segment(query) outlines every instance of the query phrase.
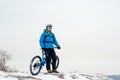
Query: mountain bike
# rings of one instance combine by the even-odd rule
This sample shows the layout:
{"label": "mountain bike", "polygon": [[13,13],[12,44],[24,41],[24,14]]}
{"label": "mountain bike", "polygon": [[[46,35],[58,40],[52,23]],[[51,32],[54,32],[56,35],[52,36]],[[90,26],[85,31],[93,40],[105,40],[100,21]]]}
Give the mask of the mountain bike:
{"label": "mountain bike", "polygon": [[[41,57],[38,55],[33,57],[30,64],[30,72],[32,75],[36,75],[39,74],[42,68],[46,63],[45,51],[42,50],[42,57]],[[59,64],[59,58],[56,54],[56,70],[58,68]],[[51,59],[51,63],[52,65],[52,61]],[[56,48],[56,47],[55,46],[55,48]]]}

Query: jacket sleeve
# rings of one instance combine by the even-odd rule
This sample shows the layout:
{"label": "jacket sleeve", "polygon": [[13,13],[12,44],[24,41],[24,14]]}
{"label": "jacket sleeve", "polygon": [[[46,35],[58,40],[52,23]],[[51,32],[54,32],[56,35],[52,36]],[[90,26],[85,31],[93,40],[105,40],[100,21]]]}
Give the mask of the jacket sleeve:
{"label": "jacket sleeve", "polygon": [[56,47],[60,46],[57,41],[55,35],[53,33],[53,40],[54,38],[53,44],[54,42],[55,46],[58,46]]}
{"label": "jacket sleeve", "polygon": [[40,37],[39,43],[41,48],[44,48],[45,47],[43,42],[44,38],[44,33],[42,33],[42,35]]}

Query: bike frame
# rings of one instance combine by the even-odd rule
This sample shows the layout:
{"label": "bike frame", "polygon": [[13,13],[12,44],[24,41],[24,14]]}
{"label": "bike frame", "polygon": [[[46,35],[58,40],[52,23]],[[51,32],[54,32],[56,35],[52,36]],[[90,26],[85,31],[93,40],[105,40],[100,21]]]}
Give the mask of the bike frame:
{"label": "bike frame", "polygon": [[[37,62],[39,67],[40,66],[41,67],[44,66],[44,64],[46,64],[45,51],[42,51],[42,59],[41,59],[41,62],[40,61]],[[40,62],[40,63],[39,62]]]}
{"label": "bike frame", "polygon": [[[36,63],[39,65],[36,65],[41,67],[45,65],[43,64],[47,64],[46,63],[45,51],[42,50],[42,57],[41,62],[39,61]],[[58,47],[53,47],[56,48]],[[40,47],[40,49],[41,49],[41,48]],[[39,62],[40,62],[40,63],[39,64]]]}

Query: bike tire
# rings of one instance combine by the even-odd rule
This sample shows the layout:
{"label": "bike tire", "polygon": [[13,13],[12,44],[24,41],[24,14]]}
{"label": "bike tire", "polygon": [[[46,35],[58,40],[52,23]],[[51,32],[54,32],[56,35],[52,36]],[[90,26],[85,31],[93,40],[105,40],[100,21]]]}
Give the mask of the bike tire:
{"label": "bike tire", "polygon": [[59,64],[60,61],[58,56],[56,56],[56,70],[58,68]]}
{"label": "bike tire", "polygon": [[[35,61],[36,58],[37,59],[41,62],[41,57],[37,55],[37,56],[33,57],[30,64],[30,72],[32,75],[37,75],[40,71],[42,67],[38,66],[37,68],[39,69],[36,72],[34,72],[34,67],[37,64],[33,62]],[[33,66],[34,65],[34,66]]]}

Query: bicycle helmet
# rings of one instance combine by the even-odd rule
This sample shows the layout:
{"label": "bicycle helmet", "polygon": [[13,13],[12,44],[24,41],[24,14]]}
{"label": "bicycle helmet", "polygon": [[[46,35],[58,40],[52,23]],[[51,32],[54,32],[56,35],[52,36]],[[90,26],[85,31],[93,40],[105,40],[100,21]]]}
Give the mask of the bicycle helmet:
{"label": "bicycle helmet", "polygon": [[52,27],[52,24],[48,24],[46,27],[47,30],[48,27]]}

